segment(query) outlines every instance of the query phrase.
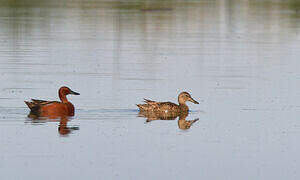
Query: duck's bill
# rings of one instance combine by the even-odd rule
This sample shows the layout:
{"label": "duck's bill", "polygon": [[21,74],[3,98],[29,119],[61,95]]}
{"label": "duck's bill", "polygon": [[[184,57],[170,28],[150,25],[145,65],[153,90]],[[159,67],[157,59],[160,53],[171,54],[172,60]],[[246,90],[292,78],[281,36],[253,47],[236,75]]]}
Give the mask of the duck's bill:
{"label": "duck's bill", "polygon": [[75,95],[80,95],[80,93],[75,92],[71,90],[70,94]]}
{"label": "duck's bill", "polygon": [[190,101],[194,103],[194,104],[198,104],[200,103],[192,98],[190,98]]}

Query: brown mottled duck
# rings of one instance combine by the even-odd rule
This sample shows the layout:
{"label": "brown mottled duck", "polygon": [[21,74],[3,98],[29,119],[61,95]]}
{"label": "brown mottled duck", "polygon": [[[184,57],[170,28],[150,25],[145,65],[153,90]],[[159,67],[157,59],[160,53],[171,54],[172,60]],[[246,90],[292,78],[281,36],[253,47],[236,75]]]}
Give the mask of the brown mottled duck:
{"label": "brown mottled duck", "polygon": [[158,102],[146,99],[143,100],[147,103],[145,104],[137,104],[138,108],[139,106],[140,111],[146,111],[163,112],[167,113],[172,112],[177,113],[188,112],[189,110],[188,106],[186,105],[186,101],[189,101],[194,103],[195,104],[200,104],[195,100],[193,99],[189,93],[185,92],[181,92],[178,97],[178,101],[179,105],[176,104],[171,102]]}

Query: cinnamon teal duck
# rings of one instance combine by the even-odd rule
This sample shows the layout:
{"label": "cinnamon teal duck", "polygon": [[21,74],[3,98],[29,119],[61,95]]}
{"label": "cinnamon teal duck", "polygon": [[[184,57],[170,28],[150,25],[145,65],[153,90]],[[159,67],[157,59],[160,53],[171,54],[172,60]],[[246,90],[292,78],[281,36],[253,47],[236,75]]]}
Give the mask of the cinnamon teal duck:
{"label": "cinnamon teal duck", "polygon": [[194,103],[195,104],[200,104],[195,100],[193,99],[189,93],[185,92],[181,92],[178,97],[178,101],[179,105],[176,104],[171,102],[158,102],[146,99],[144,99],[144,102],[146,102],[146,104],[137,104],[138,108],[139,106],[140,111],[148,111],[163,112],[167,112],[165,113],[172,112],[179,113],[184,112],[188,112],[189,110],[188,106],[186,105],[186,101],[189,101]]}
{"label": "cinnamon teal duck", "polygon": [[61,102],[57,101],[51,101],[32,99],[32,101],[30,102],[24,101],[30,109],[30,114],[34,114],[40,116],[46,117],[53,116],[74,116],[74,107],[72,103],[68,101],[69,100],[65,97],[69,94],[77,95],[81,95],[80,94],[71,90],[70,88],[64,86],[60,88],[58,92]]}

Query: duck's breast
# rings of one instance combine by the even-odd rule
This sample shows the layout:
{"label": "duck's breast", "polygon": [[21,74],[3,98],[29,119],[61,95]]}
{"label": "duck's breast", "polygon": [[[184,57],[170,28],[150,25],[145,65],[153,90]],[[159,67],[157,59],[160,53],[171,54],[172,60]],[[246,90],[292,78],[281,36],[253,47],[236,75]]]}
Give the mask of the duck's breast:
{"label": "duck's breast", "polygon": [[69,116],[74,116],[74,113],[75,109],[73,104],[69,102],[67,103],[68,115]]}
{"label": "duck's breast", "polygon": [[74,106],[70,103],[65,103],[53,102],[55,103],[48,104],[44,106],[41,107],[41,116],[73,116],[74,114]]}

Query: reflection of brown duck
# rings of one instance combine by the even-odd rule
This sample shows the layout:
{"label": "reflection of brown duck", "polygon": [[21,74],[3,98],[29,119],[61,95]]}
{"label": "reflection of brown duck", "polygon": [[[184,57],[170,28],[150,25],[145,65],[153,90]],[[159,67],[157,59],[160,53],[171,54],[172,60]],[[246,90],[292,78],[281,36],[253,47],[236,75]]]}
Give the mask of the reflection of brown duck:
{"label": "reflection of brown duck", "polygon": [[179,116],[178,125],[179,129],[185,130],[189,129],[192,125],[194,123],[200,119],[198,118],[193,120],[187,121],[186,120],[187,115],[188,114],[184,115],[183,114]]}
{"label": "reflection of brown duck", "polygon": [[170,112],[175,113],[188,112],[189,110],[188,106],[186,105],[186,101],[188,101],[192,102],[196,104],[200,104],[192,98],[190,94],[186,92],[183,92],[179,94],[178,99],[179,105],[176,104],[171,102],[158,102],[146,99],[144,99],[146,103],[147,104],[137,104],[138,108],[139,106],[140,111],[151,111],[164,113],[168,113]]}
{"label": "reflection of brown duck", "polygon": [[179,115],[178,125],[179,129],[185,130],[189,129],[192,125],[194,123],[199,120],[198,118],[190,121],[186,121],[186,117],[188,116],[188,112],[177,113],[167,112],[168,113],[159,112],[147,111],[149,112],[144,111],[140,111],[139,113],[139,117],[143,117],[147,118],[146,122],[150,122],[156,120],[175,120]]}
{"label": "reflection of brown duck", "polygon": [[49,101],[32,99],[32,102],[29,102],[25,101],[25,102],[30,109],[30,113],[32,114],[36,114],[38,116],[43,116],[47,117],[54,116],[74,116],[74,107],[72,103],[68,101],[66,97],[68,94],[79,95],[79,93],[72,91],[70,88],[66,87],[61,87],[58,92],[61,102],[55,101]]}

